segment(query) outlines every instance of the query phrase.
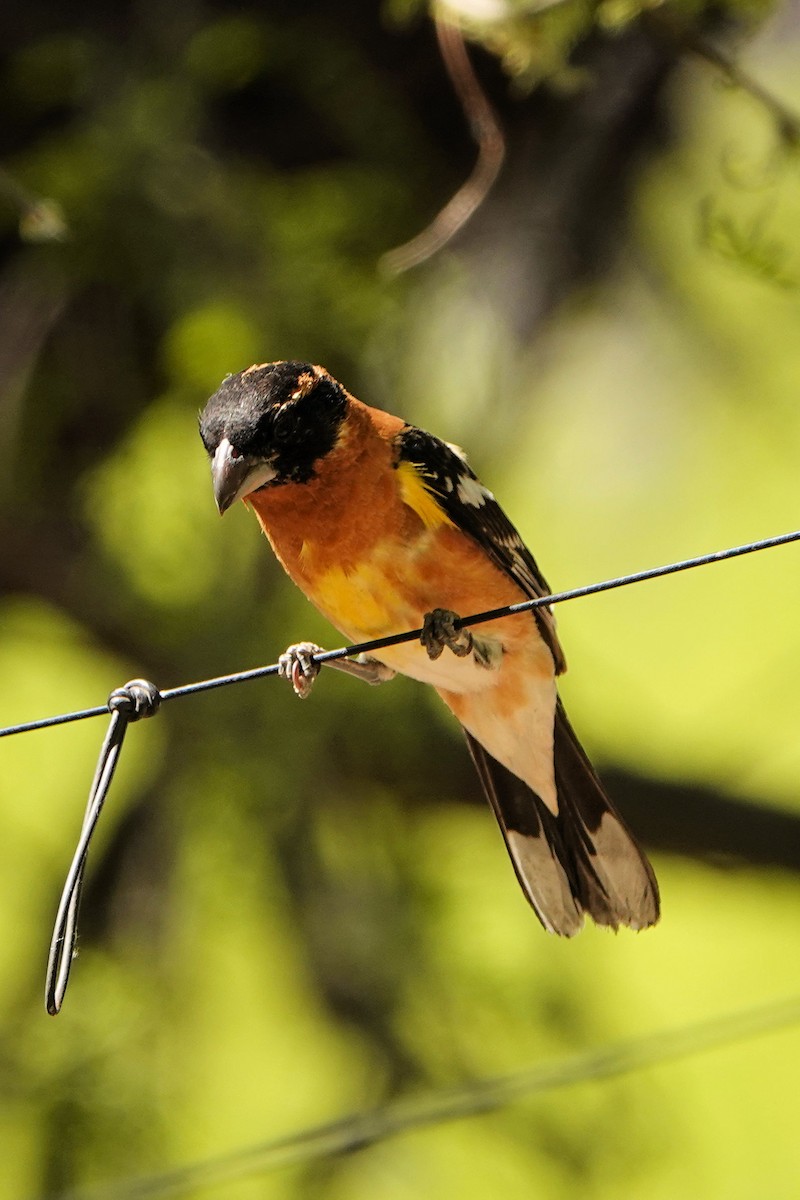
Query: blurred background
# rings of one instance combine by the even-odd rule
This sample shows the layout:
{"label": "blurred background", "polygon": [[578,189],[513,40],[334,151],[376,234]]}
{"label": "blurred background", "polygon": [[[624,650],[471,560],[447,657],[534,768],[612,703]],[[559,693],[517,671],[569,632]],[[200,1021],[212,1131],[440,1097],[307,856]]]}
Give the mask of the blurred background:
{"label": "blurred background", "polygon": [[[703,4],[465,2],[449,14],[466,31],[477,80],[502,126],[506,161],[484,203],[439,252],[400,275],[382,257],[423,230],[471,173],[478,154],[427,9],[415,3],[152,0],[116,5],[38,0],[4,11],[0,79],[0,720],[3,725],[98,703],[127,678],[144,675],[162,688],[271,661],[295,639],[341,642],[283,576],[243,506],[218,521],[196,415],[223,376],[252,363],[290,357],[323,363],[354,393],[462,445],[526,538],[552,585],[565,588],[798,527],[800,183],[793,105],[800,112],[800,7],[749,0]],[[800,550],[790,547],[561,606],[557,616],[571,669],[562,690],[573,720],[618,802],[652,853],[663,891],[663,923],[640,936],[588,928],[572,943],[546,936],[523,900],[455,725],[433,695],[404,679],[374,691],[331,672],[303,705],[273,679],[177,701],[131,731],[89,865],[78,958],[62,1015],[48,1019],[41,1000],[47,942],[102,735],[103,719],[5,739],[0,746],[4,867],[0,879],[0,1196],[34,1200],[104,1185],[103,1196],[124,1196],[123,1182],[235,1151],[357,1111],[779,1000],[796,993],[800,847]],[[215,1184],[178,1183],[169,1194],[355,1200],[458,1197],[795,1197],[800,1166],[796,1116],[800,1031],[789,1030],[606,1082],[586,1082],[468,1121],[439,1125],[345,1155]],[[718,48],[748,75],[737,83],[715,60]]]}

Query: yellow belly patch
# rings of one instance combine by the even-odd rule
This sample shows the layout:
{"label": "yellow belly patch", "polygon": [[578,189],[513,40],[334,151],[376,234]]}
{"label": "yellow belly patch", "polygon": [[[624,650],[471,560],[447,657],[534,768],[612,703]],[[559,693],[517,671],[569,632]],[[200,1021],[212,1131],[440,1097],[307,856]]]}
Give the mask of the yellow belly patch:
{"label": "yellow belly patch", "polygon": [[315,581],[315,602],[329,620],[347,634],[360,639],[381,636],[402,629],[401,616],[404,606],[399,596],[393,592],[392,582],[385,569],[373,562],[363,562],[348,571],[337,568],[330,569]]}

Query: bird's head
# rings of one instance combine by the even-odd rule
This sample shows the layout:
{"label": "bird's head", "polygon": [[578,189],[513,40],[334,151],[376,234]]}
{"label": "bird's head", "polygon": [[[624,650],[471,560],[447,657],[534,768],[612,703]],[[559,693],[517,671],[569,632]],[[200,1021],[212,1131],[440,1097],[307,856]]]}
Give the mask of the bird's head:
{"label": "bird's head", "polygon": [[315,464],[335,446],[349,403],[347,393],[323,368],[295,361],[256,365],[225,379],[200,416],[200,436],[211,459],[214,493],[220,513],[258,489],[289,483],[304,483],[315,476]]}

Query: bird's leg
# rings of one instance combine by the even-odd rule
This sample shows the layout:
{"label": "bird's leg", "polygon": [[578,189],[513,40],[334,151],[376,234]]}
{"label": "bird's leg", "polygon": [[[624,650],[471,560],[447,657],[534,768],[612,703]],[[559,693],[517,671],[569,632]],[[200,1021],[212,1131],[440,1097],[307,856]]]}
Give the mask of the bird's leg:
{"label": "bird's leg", "polygon": [[[291,645],[278,659],[279,676],[290,680],[294,691],[300,698],[305,699],[309,696],[322,666],[314,660],[314,655],[324,653],[323,649],[314,643],[305,642]],[[396,672],[384,664],[365,655],[354,659],[345,658],[328,660],[324,665],[334,668],[370,684],[375,685],[392,679]]]}
{"label": "bird's leg", "polygon": [[437,659],[446,646],[459,657],[465,657],[471,654],[476,664],[487,669],[494,669],[499,666],[503,656],[503,648],[500,642],[493,638],[485,638],[474,635],[467,629],[458,629],[456,626],[459,619],[456,613],[445,609],[435,609],[425,615],[420,640],[431,659]]}
{"label": "bird's leg", "polygon": [[304,642],[289,646],[285,652],[278,657],[278,673],[280,677],[291,681],[294,692],[301,698],[308,698],[321,668],[313,659],[314,654],[320,652],[321,648],[311,642]]}
{"label": "bird's leg", "polygon": [[439,658],[446,646],[458,657],[467,657],[473,650],[473,637],[469,629],[460,629],[456,627],[459,619],[456,613],[446,609],[437,608],[425,614],[420,640],[432,660]]}

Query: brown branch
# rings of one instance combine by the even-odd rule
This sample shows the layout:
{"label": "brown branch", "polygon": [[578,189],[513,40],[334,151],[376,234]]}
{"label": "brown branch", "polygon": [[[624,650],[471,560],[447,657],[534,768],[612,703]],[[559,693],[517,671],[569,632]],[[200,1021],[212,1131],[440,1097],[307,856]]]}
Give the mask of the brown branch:
{"label": "brown branch", "polygon": [[472,66],[461,32],[453,25],[436,17],[435,27],[443,62],[460,102],[471,133],[478,146],[478,157],[469,177],[425,229],[409,241],[385,254],[381,260],[381,266],[392,274],[399,274],[426,261],[451,241],[485,200],[498,177],[505,155],[505,141],[501,126]]}
{"label": "brown branch", "polygon": [[719,69],[731,83],[753,97],[768,111],[775,121],[779,137],[789,146],[796,146],[800,141],[800,117],[731,59],[727,58],[719,49],[698,37],[688,41],[688,48],[690,52]]}
{"label": "brown branch", "polygon": [[659,36],[668,38],[677,48],[695,56],[720,71],[730,83],[755,99],[774,119],[780,139],[789,147],[800,145],[800,115],[783,102],[748,73],[734,60],[700,34],[683,32],[675,29],[657,13],[650,13],[646,22]]}

